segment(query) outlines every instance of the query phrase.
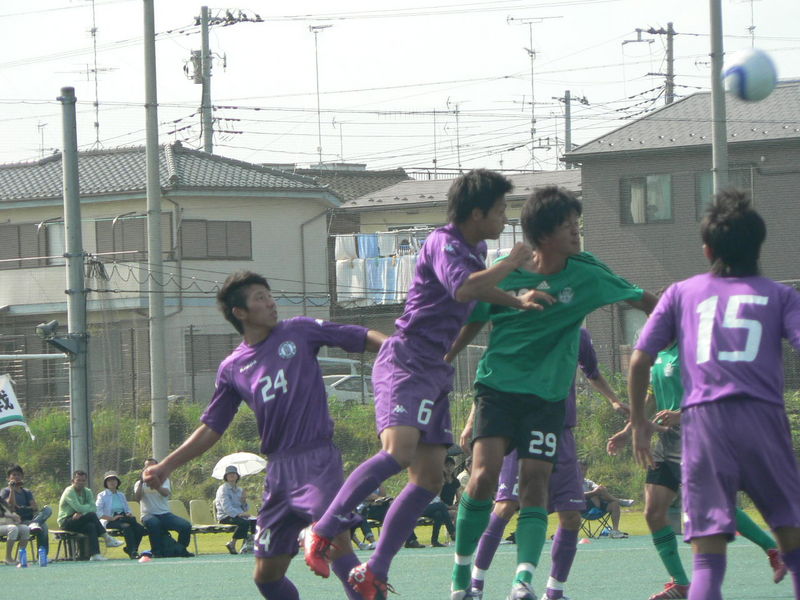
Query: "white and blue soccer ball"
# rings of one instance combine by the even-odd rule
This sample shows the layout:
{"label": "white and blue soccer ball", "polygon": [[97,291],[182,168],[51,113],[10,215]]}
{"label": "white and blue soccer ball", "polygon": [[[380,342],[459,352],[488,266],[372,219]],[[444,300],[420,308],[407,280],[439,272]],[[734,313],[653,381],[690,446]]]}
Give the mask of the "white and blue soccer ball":
{"label": "white and blue soccer ball", "polygon": [[732,54],[725,62],[722,74],[726,90],[742,100],[749,101],[760,101],[767,97],[774,89],[777,82],[777,72],[773,61],[766,52],[754,48]]}

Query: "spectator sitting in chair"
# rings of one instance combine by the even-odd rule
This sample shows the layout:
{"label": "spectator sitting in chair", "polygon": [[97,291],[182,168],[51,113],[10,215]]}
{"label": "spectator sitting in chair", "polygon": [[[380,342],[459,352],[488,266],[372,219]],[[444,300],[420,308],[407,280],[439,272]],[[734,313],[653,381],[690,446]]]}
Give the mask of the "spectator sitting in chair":
{"label": "spectator sitting in chair", "polygon": [[[168,501],[171,494],[171,485],[168,478],[158,487],[152,488],[140,478],[134,485],[134,498],[141,503],[142,522],[148,531],[151,547],[154,556],[176,556],[191,557],[195,555],[187,550],[191,537],[191,524],[186,520],[170,512]],[[174,553],[164,545],[173,539],[167,535],[170,530],[178,532],[178,545],[182,547],[182,551]],[[158,463],[155,458],[147,458],[144,464],[145,469]]]}
{"label": "spectator sitting in chair", "polygon": [[[362,521],[351,529],[351,539],[360,550],[374,550],[376,547],[376,540],[369,521],[374,521],[382,524],[392,500],[393,499],[388,497],[382,484],[360,504],[359,504],[355,511],[362,517]],[[356,534],[356,529],[360,529],[364,537],[363,541],[358,541]]]}
{"label": "spectator sitting in chair", "polygon": [[120,480],[116,472],[110,471],[104,474],[103,482],[104,490],[97,495],[96,502],[96,508],[103,526],[108,530],[115,530],[124,536],[126,545],[122,550],[132,559],[139,558],[138,549],[141,541],[146,532],[145,528],[138,522],[132,512],[124,494],[118,491]]}
{"label": "spectator sitting in chair", "polygon": [[7,472],[9,486],[0,490],[0,499],[6,501],[11,510],[20,516],[22,524],[29,526],[31,535],[37,539],[38,548],[44,548],[47,554],[49,550],[49,533],[46,521],[52,515],[52,510],[49,506],[45,506],[39,511],[32,491],[24,487],[24,473],[21,466],[15,464]]}
{"label": "spectator sitting in chair", "polygon": [[85,535],[87,539],[90,561],[103,561],[108,559],[99,552],[99,538],[103,536],[107,547],[115,547],[123,545],[123,542],[116,540],[108,534],[98,518],[93,492],[87,486],[87,473],[81,470],[73,472],[72,484],[63,491],[59,503],[58,524],[64,530]]}
{"label": "spectator sitting in chair", "polygon": [[252,552],[254,543],[253,536],[255,529],[256,522],[247,511],[248,507],[244,490],[237,485],[240,478],[237,467],[232,464],[226,467],[222,484],[218,487],[215,498],[215,511],[218,522],[225,524],[232,524],[237,526],[230,541],[225,546],[231,554],[237,554],[236,545],[236,540],[240,539],[245,540],[240,551],[243,553]]}
{"label": "spectator sitting in chair", "polygon": [[620,506],[628,507],[632,505],[634,501],[630,499],[620,499],[612,495],[603,485],[599,485],[586,477],[586,472],[589,464],[585,461],[579,461],[584,477],[584,495],[589,509],[595,507],[604,512],[608,512],[611,516],[612,526],[609,536],[613,539],[627,538],[628,534],[619,530],[620,516]]}
{"label": "spectator sitting in chair", "polygon": [[28,542],[30,534],[28,526],[21,523],[21,519],[19,515],[12,511],[5,501],[0,500],[0,535],[6,536],[6,553],[5,564],[11,566],[15,566],[19,563],[13,558],[13,552],[14,542],[18,541],[20,549],[24,549]]}

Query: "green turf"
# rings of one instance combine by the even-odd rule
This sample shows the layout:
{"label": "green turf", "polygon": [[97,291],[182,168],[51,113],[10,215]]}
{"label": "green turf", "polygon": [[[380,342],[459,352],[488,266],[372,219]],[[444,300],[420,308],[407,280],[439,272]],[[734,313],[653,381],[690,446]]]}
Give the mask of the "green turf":
{"label": "green turf", "polygon": [[[44,569],[32,566],[25,570],[0,566],[1,580],[7,594],[45,600],[79,597],[88,600],[104,598],[150,597],[166,600],[179,599],[208,600],[221,598],[256,599],[261,598],[251,581],[253,556],[231,556],[223,551],[227,535],[199,536],[201,555],[187,559],[162,559],[143,564],[120,558],[101,563],[54,563]],[[667,578],[648,536],[636,535],[628,539],[614,540],[603,538],[579,545],[578,553],[566,591],[574,600],[643,600],[662,587]],[[389,579],[400,594],[398,600],[448,600],[452,548],[404,549],[395,559]],[[778,585],[773,584],[765,555],[754,545],[740,539],[731,545],[724,593],[727,600],[793,599],[790,577]],[[311,575],[299,556],[290,566],[289,576],[296,583],[304,600],[344,599],[344,594],[337,579],[324,580]],[[485,600],[502,600],[513,575],[516,546],[502,545],[488,574]],[[534,578],[534,586],[540,594],[549,571],[551,545],[549,541],[545,546],[540,566]],[[681,554],[690,571],[691,558],[688,546],[681,543]],[[642,520],[641,513],[626,513],[623,517],[633,526],[637,519]],[[417,532],[424,543],[429,537],[429,528],[422,528]],[[110,557],[122,556],[118,548],[107,551]],[[360,552],[359,556],[366,559],[368,553]]]}

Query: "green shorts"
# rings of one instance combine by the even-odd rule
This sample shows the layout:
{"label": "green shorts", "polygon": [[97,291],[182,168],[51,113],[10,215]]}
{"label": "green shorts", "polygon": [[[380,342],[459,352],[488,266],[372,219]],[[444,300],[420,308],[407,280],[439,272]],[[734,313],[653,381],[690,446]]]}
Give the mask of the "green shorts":
{"label": "green shorts", "polygon": [[549,402],[533,394],[506,393],[476,382],[475,387],[475,416],[473,428],[473,442],[477,439],[485,437],[505,437],[511,440],[507,453],[516,449],[520,458],[532,458],[556,464],[557,458],[557,448],[559,439],[563,430],[565,417],[565,401]]}

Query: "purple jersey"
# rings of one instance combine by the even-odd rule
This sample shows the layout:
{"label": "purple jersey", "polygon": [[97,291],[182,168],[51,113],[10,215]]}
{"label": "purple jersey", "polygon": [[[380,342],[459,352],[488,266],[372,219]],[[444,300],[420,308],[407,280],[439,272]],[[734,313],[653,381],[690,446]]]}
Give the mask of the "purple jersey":
{"label": "purple jersey", "polygon": [[[585,328],[580,328],[580,335],[578,359],[578,364],[586,377],[593,380],[599,378],[598,362],[590,334]],[[565,417],[564,428],[574,428],[577,424],[577,407],[575,382],[574,379],[565,405]]]}
{"label": "purple jersey", "polygon": [[279,322],[264,341],[252,347],[243,342],[220,364],[215,384],[216,388],[211,401],[200,420],[211,429],[220,434],[229,426],[243,400],[254,411],[261,440],[261,452],[268,454],[332,439],[333,423],[328,410],[326,394],[320,368],[316,359],[320,346],[338,346],[349,352],[364,352],[367,329],[361,326],[345,325],[303,317],[297,317]]}
{"label": "purple jersey", "polygon": [[404,312],[396,321],[397,329],[408,337],[416,337],[424,343],[425,354],[442,359],[448,350],[474,306],[475,302],[459,302],[454,297],[459,288],[472,273],[485,269],[486,247],[485,241],[472,246],[465,240],[456,225],[449,224],[435,230],[427,237],[419,254],[413,281],[409,289]]}
{"label": "purple jersey", "polygon": [[654,357],[674,339],[678,340],[681,359],[682,380],[685,392],[683,408],[732,396],[743,396],[783,405],[783,368],[781,339],[785,338],[800,351],[800,292],[761,276],[726,278],[705,273],[674,284],[667,289],[646,324],[635,347]]}

